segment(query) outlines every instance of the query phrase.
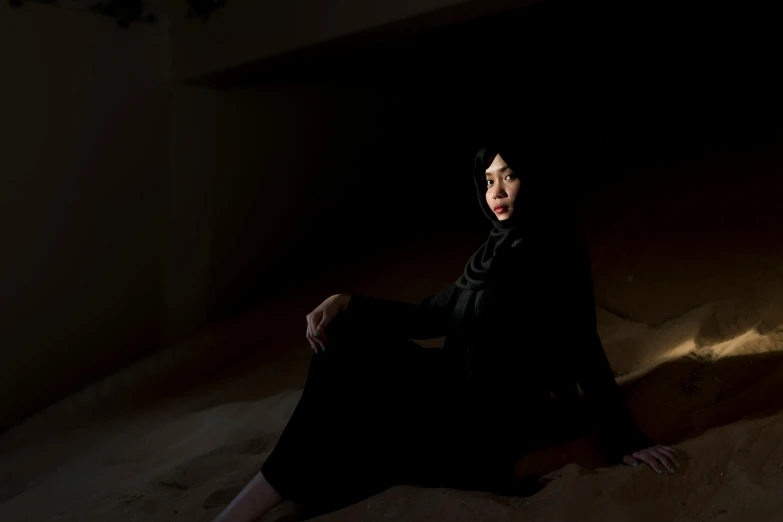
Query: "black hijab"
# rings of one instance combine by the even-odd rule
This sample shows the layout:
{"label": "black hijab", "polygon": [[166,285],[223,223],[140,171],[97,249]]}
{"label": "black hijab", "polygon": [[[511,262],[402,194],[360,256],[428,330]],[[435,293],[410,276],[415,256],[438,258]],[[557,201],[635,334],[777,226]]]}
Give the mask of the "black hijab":
{"label": "black hijab", "polygon": [[[457,280],[455,285],[460,288],[472,290],[486,290],[499,271],[498,267],[505,252],[518,242],[524,242],[526,234],[531,234],[531,208],[528,203],[535,195],[530,193],[532,186],[524,168],[524,159],[509,146],[501,146],[497,148],[481,148],[474,158],[473,178],[480,207],[493,226],[488,238],[471,256],[465,266],[464,272]],[[486,171],[496,154],[500,154],[521,182],[521,186],[514,203],[514,209],[511,216],[505,220],[499,220],[486,201]]]}
{"label": "black hijab", "polygon": [[[545,245],[544,251],[553,252],[551,245],[570,242],[573,213],[572,189],[563,182],[572,158],[580,156],[549,133],[538,132],[534,137],[510,133],[505,138],[490,140],[496,145],[480,149],[474,158],[473,179],[480,208],[492,225],[488,238],[470,257],[462,274],[455,283],[456,287],[466,290],[460,294],[452,315],[452,326],[457,334],[450,343],[458,345],[453,349],[462,355],[459,359],[466,369],[469,380],[471,372],[471,342],[464,336],[466,325],[464,319],[469,309],[474,308],[476,316],[481,316],[487,294],[500,295],[494,292],[498,279],[507,284],[510,271],[520,276],[512,261],[518,257],[509,252],[512,248],[524,256],[535,255]],[[500,221],[486,201],[486,170],[498,153],[522,183],[514,201],[514,210],[508,219]],[[572,156],[565,158],[565,151],[572,151]]]}
{"label": "black hijab", "polygon": [[[574,226],[579,204],[580,178],[589,179],[588,151],[580,140],[574,139],[572,127],[555,115],[546,113],[544,118],[537,118],[527,113],[518,114],[507,110],[504,121],[493,123],[486,137],[489,146],[479,150],[474,159],[473,179],[480,208],[492,225],[488,238],[470,257],[462,274],[454,284],[459,288],[479,291],[488,289],[498,275],[503,273],[501,266],[509,256],[505,255],[514,246],[527,250],[525,246],[541,239],[558,242],[567,241]],[[499,220],[486,201],[486,171],[496,154],[500,155],[521,182],[514,204],[512,215],[506,220]],[[523,127],[516,123],[522,118],[529,123]]]}

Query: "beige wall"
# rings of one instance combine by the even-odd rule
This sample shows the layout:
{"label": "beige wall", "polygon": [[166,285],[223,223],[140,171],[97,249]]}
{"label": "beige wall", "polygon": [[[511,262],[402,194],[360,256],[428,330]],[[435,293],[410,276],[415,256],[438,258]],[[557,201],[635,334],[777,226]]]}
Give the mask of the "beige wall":
{"label": "beige wall", "polygon": [[137,25],[124,32],[112,20],[68,10],[32,4],[14,11],[5,1],[0,6],[0,62],[3,71],[0,86],[0,141],[3,153],[0,168],[0,349],[3,353],[0,368],[0,428],[156,346],[162,332],[162,258],[168,186],[168,92],[164,84],[167,67],[165,31],[159,27]]}

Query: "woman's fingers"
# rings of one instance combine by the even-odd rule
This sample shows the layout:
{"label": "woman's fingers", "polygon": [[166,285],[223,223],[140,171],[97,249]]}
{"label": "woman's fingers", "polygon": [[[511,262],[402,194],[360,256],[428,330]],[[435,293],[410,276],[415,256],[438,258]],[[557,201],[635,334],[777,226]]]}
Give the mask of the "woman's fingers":
{"label": "woman's fingers", "polygon": [[328,340],[325,331],[327,327],[339,312],[342,308],[341,302],[335,298],[339,296],[333,296],[325,300],[325,301],[306,316],[307,322],[307,330],[306,337],[311,345],[312,349],[317,353],[319,346],[322,352],[325,351]]}
{"label": "woman's fingers", "polygon": [[628,465],[630,465],[634,467],[638,467],[638,462],[635,458],[630,455],[625,455],[623,459],[624,463]]}
{"label": "woman's fingers", "polygon": [[649,454],[647,450],[642,451],[633,453],[633,457],[647,464],[650,468],[659,473],[663,473],[663,468],[659,462],[651,455]]}
{"label": "woman's fingers", "polygon": [[316,328],[316,338],[319,345],[324,352],[325,348],[326,339],[325,332],[325,323],[326,318],[324,317],[321,322]]}
{"label": "woman's fingers", "polygon": [[324,341],[325,335],[323,330],[325,329],[326,318],[323,313],[312,313],[307,316],[308,324],[308,339],[316,352],[317,353],[319,346],[323,352],[325,350]]}
{"label": "woman's fingers", "polygon": [[306,337],[312,349],[316,354],[317,352],[316,344],[315,344],[313,331],[311,319],[311,314],[306,315],[307,325],[307,330]]}
{"label": "woman's fingers", "polygon": [[324,344],[328,341],[325,331],[328,325],[332,320],[332,318],[326,314],[324,314],[317,328],[319,334],[318,338],[322,340]]}
{"label": "woman's fingers", "polygon": [[674,448],[667,446],[660,445],[655,447],[656,449],[668,456],[674,463],[676,467],[680,467],[679,459]]}
{"label": "woman's fingers", "polygon": [[634,453],[632,456],[646,463],[654,470],[659,473],[663,473],[663,468],[667,469],[672,473],[676,472],[675,466],[675,460],[664,452],[672,451],[671,448],[666,449],[659,447],[653,447]]}
{"label": "woman's fingers", "polygon": [[672,473],[676,471],[674,463],[668,456],[656,447],[646,450],[662,463],[664,467]]}
{"label": "woman's fingers", "polygon": [[324,328],[323,324],[325,321],[325,317],[321,317],[319,325],[315,318],[311,318],[311,322],[313,323],[312,329],[315,331],[313,339],[318,347],[320,347],[322,352],[325,348],[324,343]]}

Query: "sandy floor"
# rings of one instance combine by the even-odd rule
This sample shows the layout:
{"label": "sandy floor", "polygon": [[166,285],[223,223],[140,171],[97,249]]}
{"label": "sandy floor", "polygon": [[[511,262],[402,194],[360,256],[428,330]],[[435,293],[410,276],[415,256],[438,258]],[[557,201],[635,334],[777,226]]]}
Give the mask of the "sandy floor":
{"label": "sandy floor", "polygon": [[[679,473],[658,475],[645,466],[636,469],[626,466],[595,469],[561,460],[562,453],[579,452],[579,443],[534,454],[523,465],[543,471],[552,482],[530,498],[507,498],[455,490],[396,487],[318,520],[478,520],[595,521],[658,520],[779,521],[783,508],[783,336],[783,248],[774,229],[765,239],[754,228],[719,228],[725,237],[710,240],[708,228],[697,231],[707,246],[696,246],[695,231],[704,224],[692,198],[687,203],[689,222],[673,200],[635,213],[619,207],[601,218],[617,225],[597,227],[588,235],[595,267],[600,335],[638,425],[654,439],[677,446],[682,456]],[[219,325],[69,397],[0,436],[0,521],[211,521],[238,492],[270,452],[298,400],[311,353],[304,338],[304,316],[324,298],[345,288],[361,288],[369,294],[413,301],[440,288],[460,269],[475,243],[443,250],[441,260],[407,256],[387,260],[371,272],[389,276],[337,288],[334,281],[297,293]],[[734,206],[734,219],[750,216]],[[712,209],[723,208],[712,195]]]}
{"label": "sandy floor", "polygon": [[[773,493],[783,486],[783,413],[776,413],[783,405],[783,305],[780,273],[769,273],[743,301],[731,300],[709,303],[656,326],[619,318],[600,308],[600,333],[638,423],[651,437],[674,443],[683,453],[681,472],[660,477],[648,469],[619,466],[595,469],[558,461],[559,450],[540,454],[534,465],[547,472],[552,482],[534,497],[513,499],[452,490],[395,487],[371,499],[322,518],[340,520],[504,520],[628,520],[713,520],[775,520],[783,498]],[[9,432],[0,440],[2,472],[0,518],[5,521],[72,520],[211,520],[251,478],[252,473],[268,455],[297,402],[310,351],[300,343],[243,375],[226,371],[222,380],[159,400],[144,401],[140,389],[165,390],[164,377],[191,371],[196,379],[219,345],[240,339],[262,341],[261,325],[270,322],[269,311],[260,310],[205,333],[60,403]],[[186,361],[202,361],[184,369]]]}

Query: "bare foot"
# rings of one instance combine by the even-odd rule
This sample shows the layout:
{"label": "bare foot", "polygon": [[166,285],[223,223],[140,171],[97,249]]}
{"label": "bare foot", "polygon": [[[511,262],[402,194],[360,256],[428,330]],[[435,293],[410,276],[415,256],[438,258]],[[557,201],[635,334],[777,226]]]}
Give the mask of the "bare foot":
{"label": "bare foot", "polygon": [[299,505],[289,500],[285,500],[262,517],[255,522],[296,522],[300,520],[302,509]]}
{"label": "bare foot", "polygon": [[283,499],[259,471],[253,478],[218,516],[213,522],[251,522],[257,520],[281,503]]}

